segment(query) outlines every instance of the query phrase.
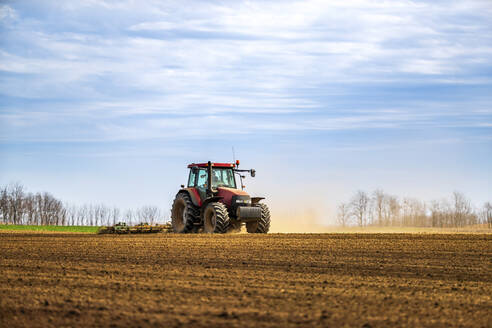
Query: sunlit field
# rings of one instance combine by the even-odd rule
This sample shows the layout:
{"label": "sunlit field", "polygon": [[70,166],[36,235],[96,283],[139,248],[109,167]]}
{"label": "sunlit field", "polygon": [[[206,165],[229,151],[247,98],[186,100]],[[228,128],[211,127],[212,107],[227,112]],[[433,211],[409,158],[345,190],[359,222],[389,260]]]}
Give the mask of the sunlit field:
{"label": "sunlit field", "polygon": [[492,289],[492,234],[378,234],[374,233],[312,234],[227,234],[223,235],[191,234],[113,235],[26,232],[10,233],[0,230],[0,326],[9,327],[109,326],[113,327],[144,326],[242,327],[347,326],[353,327],[440,326],[453,327],[464,326],[489,327]]}

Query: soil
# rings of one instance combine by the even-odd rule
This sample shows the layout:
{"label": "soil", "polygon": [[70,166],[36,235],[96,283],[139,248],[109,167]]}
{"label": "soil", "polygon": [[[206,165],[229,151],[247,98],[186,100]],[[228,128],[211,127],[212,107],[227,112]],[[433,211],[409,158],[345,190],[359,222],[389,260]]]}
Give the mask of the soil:
{"label": "soil", "polygon": [[2,233],[0,237],[0,327],[61,327],[65,326],[156,327],[341,327],[427,326],[432,327],[492,327],[492,234],[272,234],[264,235],[242,234],[213,235],[197,234],[101,235],[50,233]]}

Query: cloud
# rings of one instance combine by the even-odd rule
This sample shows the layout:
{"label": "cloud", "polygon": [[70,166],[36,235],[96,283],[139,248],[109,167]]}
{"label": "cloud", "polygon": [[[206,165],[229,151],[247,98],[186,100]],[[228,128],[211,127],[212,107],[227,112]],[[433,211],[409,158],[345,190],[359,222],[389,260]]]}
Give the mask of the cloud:
{"label": "cloud", "polygon": [[7,5],[0,5],[0,21],[5,22],[10,20],[14,20],[18,17],[16,12],[14,9]]}
{"label": "cloud", "polygon": [[[178,133],[198,138],[210,135],[210,125],[223,135],[239,133],[298,132],[437,127],[476,127],[477,116],[471,110],[490,106],[490,96],[474,94],[476,86],[491,87],[490,77],[483,71],[492,65],[491,7],[480,1],[458,2],[366,1],[359,0],[339,2],[313,1],[209,3],[192,1],[193,11],[177,3],[120,1],[56,2],[39,2],[35,7],[13,2],[0,7],[0,19],[5,37],[0,45],[0,107],[3,140],[115,140],[167,138]],[[453,109],[466,103],[466,108],[457,111],[434,107],[436,95]],[[487,128],[491,119],[490,113],[480,116],[480,126]],[[457,112],[464,123],[457,123],[451,114]],[[395,107],[395,111],[382,115],[381,110]],[[417,87],[436,92],[411,91]],[[459,94],[451,91],[458,86],[462,88]],[[449,88],[443,93],[436,89]]]}

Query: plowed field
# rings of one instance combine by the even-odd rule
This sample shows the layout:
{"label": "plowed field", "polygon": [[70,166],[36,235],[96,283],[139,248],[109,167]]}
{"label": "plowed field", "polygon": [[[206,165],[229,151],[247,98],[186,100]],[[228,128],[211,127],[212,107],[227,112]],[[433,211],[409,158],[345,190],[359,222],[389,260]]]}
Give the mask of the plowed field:
{"label": "plowed field", "polygon": [[492,235],[426,234],[356,234],[182,235],[168,234],[146,235],[101,235],[50,233],[0,233],[0,327],[123,326],[262,327],[317,326],[321,327],[458,326],[492,327]]}

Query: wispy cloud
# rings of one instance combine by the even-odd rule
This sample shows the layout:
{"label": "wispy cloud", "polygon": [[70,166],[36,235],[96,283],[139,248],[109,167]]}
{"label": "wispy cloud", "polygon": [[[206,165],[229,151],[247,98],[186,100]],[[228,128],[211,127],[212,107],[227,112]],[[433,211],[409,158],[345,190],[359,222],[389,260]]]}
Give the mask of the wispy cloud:
{"label": "wispy cloud", "polygon": [[[490,69],[492,65],[492,10],[486,1],[421,2],[417,1],[378,2],[355,0],[340,2],[312,1],[212,3],[198,1],[186,6],[172,2],[146,1],[138,4],[132,1],[39,2],[33,6],[23,3],[10,3],[0,6],[0,21],[3,38],[0,47],[1,140],[86,140],[88,135],[101,141],[170,137],[178,133],[202,138],[213,133],[229,134],[267,131],[355,130],[436,127],[490,127],[491,113],[484,113],[479,124],[471,111],[481,106],[491,106],[490,96],[475,93],[476,88],[491,88]],[[451,93],[438,102],[468,104],[459,113],[461,124],[451,120],[448,110],[432,108],[436,97],[443,98],[443,93]],[[381,115],[380,110],[396,106],[398,112]],[[453,94],[453,88],[460,86],[460,92]],[[90,133],[75,134],[88,128]],[[434,91],[413,90],[417,87]]]}

